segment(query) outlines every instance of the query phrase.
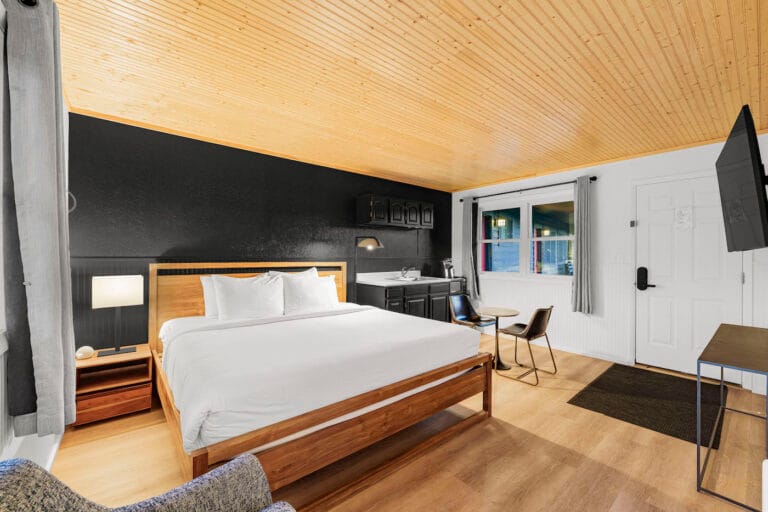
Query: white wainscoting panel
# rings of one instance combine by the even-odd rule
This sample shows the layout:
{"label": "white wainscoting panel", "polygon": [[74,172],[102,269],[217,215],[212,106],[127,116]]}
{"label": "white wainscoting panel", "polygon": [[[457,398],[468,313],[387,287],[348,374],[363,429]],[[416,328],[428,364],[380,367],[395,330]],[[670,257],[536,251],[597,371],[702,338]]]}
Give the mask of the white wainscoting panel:
{"label": "white wainscoting panel", "polygon": [[[757,327],[768,328],[768,249],[761,249],[744,253],[744,265],[746,280],[744,295],[744,307],[745,311],[744,324]],[[745,388],[761,394],[767,394],[766,377],[745,372],[742,383]]]}
{"label": "white wainscoting panel", "polygon": [[5,454],[13,438],[12,422],[8,410],[8,403],[6,379],[7,353],[8,345],[4,330],[0,335],[0,454]]}
{"label": "white wainscoting panel", "polygon": [[[520,317],[501,319],[500,325],[518,322],[527,323],[533,311],[538,307],[555,306],[551,318],[548,333],[554,348],[620,362],[633,363],[634,355],[628,348],[627,338],[633,335],[633,323],[625,320],[634,316],[633,294],[615,292],[620,289],[632,286],[632,267],[624,264],[611,263],[602,266],[604,271],[596,275],[595,290],[595,312],[591,315],[571,312],[571,278],[532,277],[526,278],[504,277],[481,277],[482,305],[509,307],[520,310]],[[624,333],[617,337],[612,333]]]}

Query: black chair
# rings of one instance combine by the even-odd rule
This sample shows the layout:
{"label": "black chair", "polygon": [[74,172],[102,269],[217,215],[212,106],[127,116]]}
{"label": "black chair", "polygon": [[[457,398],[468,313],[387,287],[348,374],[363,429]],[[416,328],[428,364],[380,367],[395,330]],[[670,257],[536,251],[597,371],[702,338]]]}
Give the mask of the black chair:
{"label": "black chair", "polygon": [[[541,337],[545,338],[553,365],[555,371],[540,370],[552,374],[557,374],[557,368],[549,340],[546,332],[553,307],[537,309],[533,314],[528,324],[517,323],[499,330],[500,333],[515,337],[515,364],[530,369],[514,378],[527,384],[536,386],[539,382],[538,371],[530,344],[531,341]],[[527,341],[529,353],[531,360],[531,367],[518,363],[517,352],[518,337]],[[521,380],[530,373],[534,374],[536,380],[534,384]]]}
{"label": "black chair", "polygon": [[468,326],[474,328],[479,328],[495,325],[495,318],[480,316],[474,309],[467,295],[450,295],[450,313],[452,322],[458,324]]}

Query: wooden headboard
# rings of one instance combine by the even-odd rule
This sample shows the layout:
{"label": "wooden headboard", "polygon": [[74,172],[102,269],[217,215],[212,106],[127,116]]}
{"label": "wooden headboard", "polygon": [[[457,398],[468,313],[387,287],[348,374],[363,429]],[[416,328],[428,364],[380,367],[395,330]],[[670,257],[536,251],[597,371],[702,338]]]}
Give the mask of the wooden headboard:
{"label": "wooden headboard", "polygon": [[163,323],[169,319],[190,316],[201,316],[205,314],[203,291],[200,276],[214,274],[235,277],[251,277],[273,270],[288,272],[299,272],[317,266],[319,276],[334,275],[339,299],[346,302],[346,291],[347,287],[345,262],[204,262],[188,263],[166,263],[150,264],[149,275],[149,330],[148,337],[150,348],[158,352],[162,352],[162,344],[158,336],[159,330]]}

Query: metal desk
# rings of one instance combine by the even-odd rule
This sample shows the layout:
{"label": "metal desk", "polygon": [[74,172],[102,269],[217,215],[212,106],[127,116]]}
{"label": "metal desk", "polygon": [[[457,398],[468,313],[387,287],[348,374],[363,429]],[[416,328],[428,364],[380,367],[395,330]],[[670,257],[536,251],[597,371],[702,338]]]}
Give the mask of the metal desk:
{"label": "metal desk", "polygon": [[[727,324],[721,324],[699,357],[697,364],[697,491],[712,495],[749,510],[761,512],[757,509],[711,490],[704,488],[702,484],[716,432],[726,410],[755,417],[766,421],[766,458],[768,458],[768,422],[764,416],[727,407],[723,401],[723,370],[727,368],[768,376],[768,329]],[[707,450],[702,465],[701,458],[701,369],[703,364],[720,367],[720,408],[709,441]],[[766,406],[768,411],[768,396],[766,396]]]}

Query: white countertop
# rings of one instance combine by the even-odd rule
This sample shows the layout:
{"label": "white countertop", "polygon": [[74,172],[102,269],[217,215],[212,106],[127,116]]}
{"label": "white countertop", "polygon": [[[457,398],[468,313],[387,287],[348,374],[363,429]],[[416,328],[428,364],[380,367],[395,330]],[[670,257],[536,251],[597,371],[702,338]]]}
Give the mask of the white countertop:
{"label": "white countertop", "polygon": [[422,278],[420,271],[408,271],[408,277],[415,277],[418,279],[412,280],[401,280],[397,279],[402,275],[399,271],[387,272],[363,273],[357,274],[357,283],[385,287],[404,286],[426,284],[449,283],[460,278],[446,278],[426,277]]}

